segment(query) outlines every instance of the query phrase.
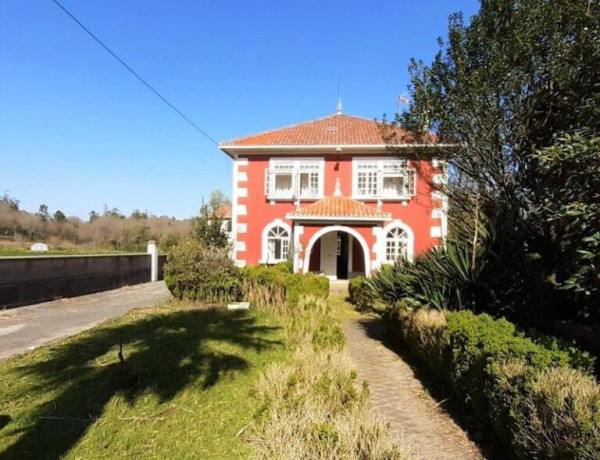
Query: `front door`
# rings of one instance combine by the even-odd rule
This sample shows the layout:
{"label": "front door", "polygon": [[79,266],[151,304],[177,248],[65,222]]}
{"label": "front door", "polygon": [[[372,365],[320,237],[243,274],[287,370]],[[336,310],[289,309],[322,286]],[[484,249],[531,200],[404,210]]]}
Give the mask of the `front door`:
{"label": "front door", "polygon": [[336,279],[337,275],[337,264],[338,232],[333,231],[323,235],[320,239],[321,240],[320,253],[320,265],[322,273],[330,279]]}
{"label": "front door", "polygon": [[336,272],[337,276],[337,279],[348,279],[348,234],[344,232],[337,232],[337,268]]}

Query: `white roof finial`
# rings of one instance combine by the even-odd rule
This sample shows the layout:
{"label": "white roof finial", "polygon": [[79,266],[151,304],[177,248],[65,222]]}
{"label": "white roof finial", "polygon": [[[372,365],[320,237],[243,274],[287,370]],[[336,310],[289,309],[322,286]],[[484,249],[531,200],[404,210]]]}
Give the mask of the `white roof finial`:
{"label": "white roof finial", "polygon": [[342,107],[342,103],[341,98],[338,98],[337,108],[336,111],[337,115],[341,115],[343,111]]}
{"label": "white roof finial", "polygon": [[333,196],[342,196],[340,181],[340,180],[339,176],[336,180],[335,188]]}

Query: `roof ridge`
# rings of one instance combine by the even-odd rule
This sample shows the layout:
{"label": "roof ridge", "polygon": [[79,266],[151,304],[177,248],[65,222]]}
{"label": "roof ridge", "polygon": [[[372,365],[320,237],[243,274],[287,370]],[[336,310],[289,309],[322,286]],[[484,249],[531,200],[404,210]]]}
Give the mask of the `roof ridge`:
{"label": "roof ridge", "polygon": [[[338,201],[343,200],[352,203],[353,206],[358,206],[360,210],[368,211],[365,213],[370,215],[368,216],[346,216],[349,217],[388,217],[392,214],[388,212],[384,212],[346,195],[337,196],[335,195],[329,195],[317,201],[313,202],[303,208],[287,213],[291,217],[303,217],[303,215],[310,218],[311,214],[305,215],[305,212],[315,208],[317,209],[327,201]],[[311,217],[318,217],[316,214]]]}
{"label": "roof ridge", "polygon": [[377,123],[381,123],[376,120],[356,115],[334,113],[329,115],[299,122],[277,128],[274,128],[267,130],[230,139],[220,142],[220,145],[225,145],[247,138],[252,137],[256,137],[279,131],[294,128],[301,125],[312,123],[325,120],[329,118],[341,117],[350,118]]}

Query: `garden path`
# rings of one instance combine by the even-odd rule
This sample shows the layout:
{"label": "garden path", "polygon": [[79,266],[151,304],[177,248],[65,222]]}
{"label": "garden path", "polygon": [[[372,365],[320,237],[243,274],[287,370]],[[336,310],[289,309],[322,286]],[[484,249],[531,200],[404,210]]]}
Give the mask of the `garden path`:
{"label": "garden path", "polygon": [[343,321],[343,329],[347,339],[347,348],[357,367],[359,377],[368,381],[371,392],[371,400],[374,411],[388,419],[392,427],[412,446],[414,454],[419,458],[425,460],[482,460],[484,456],[476,445],[470,440],[466,434],[429,394],[421,382],[417,379],[413,370],[399,355],[384,345],[385,327],[380,319],[362,319]]}

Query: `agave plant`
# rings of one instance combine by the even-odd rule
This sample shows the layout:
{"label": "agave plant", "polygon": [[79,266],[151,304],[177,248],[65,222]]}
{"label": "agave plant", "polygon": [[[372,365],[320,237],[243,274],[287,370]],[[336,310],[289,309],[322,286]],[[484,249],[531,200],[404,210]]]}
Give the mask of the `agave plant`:
{"label": "agave plant", "polygon": [[419,300],[426,302],[434,308],[456,310],[466,308],[476,309],[475,303],[481,299],[482,292],[488,289],[481,276],[486,272],[486,245],[482,244],[475,247],[475,255],[471,246],[458,239],[450,239],[444,248],[435,248],[416,259],[413,270],[417,286],[415,290]]}
{"label": "agave plant", "polygon": [[370,286],[376,294],[379,299],[386,303],[392,304],[406,297],[415,297],[414,289],[415,281],[410,271],[410,266],[408,262],[399,261],[394,265],[385,265],[373,276],[368,281]]}
{"label": "agave plant", "polygon": [[[436,247],[418,256],[414,262],[398,261],[395,265],[382,267],[369,281],[374,291],[382,301],[392,304],[404,298],[414,298],[436,309],[445,309],[458,310],[467,308],[475,310],[485,309],[495,297],[492,287],[492,280],[498,277],[496,259],[492,253],[495,242],[494,233],[486,233],[482,230],[478,244],[474,246],[464,238],[456,237],[448,239],[444,247]],[[479,303],[484,304],[478,309]]]}

